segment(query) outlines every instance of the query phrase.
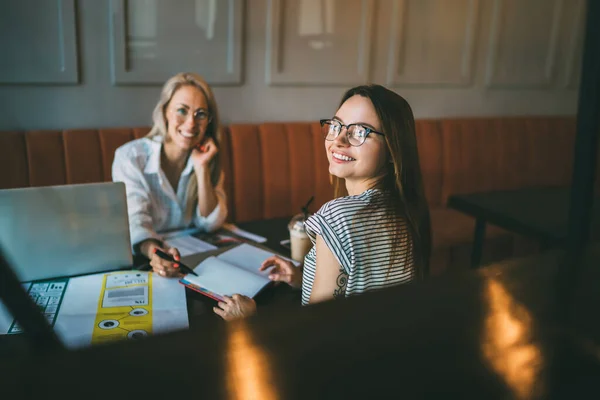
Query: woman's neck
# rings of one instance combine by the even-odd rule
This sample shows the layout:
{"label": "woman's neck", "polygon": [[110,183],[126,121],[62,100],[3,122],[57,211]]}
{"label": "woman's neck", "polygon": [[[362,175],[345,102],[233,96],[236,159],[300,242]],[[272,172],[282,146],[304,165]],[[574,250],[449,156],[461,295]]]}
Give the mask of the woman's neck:
{"label": "woman's neck", "polygon": [[381,181],[381,177],[375,177],[371,178],[357,180],[351,180],[345,179],[345,185],[349,196],[350,195],[357,195],[361,194],[370,189],[379,188]]}
{"label": "woman's neck", "polygon": [[162,148],[161,161],[164,161],[167,165],[166,164],[167,169],[180,171],[183,170],[189,154],[189,152],[183,150],[169,141],[164,141]]}

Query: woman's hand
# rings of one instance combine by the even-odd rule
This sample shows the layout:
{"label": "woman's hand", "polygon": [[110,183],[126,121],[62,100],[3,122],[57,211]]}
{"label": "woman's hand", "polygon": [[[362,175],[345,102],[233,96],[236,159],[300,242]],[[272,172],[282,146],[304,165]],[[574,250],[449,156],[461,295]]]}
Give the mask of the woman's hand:
{"label": "woman's hand", "polygon": [[302,272],[300,268],[295,267],[292,263],[277,256],[271,256],[263,262],[258,271],[263,271],[269,268],[273,267],[269,274],[269,278],[273,281],[281,281],[286,283],[295,288],[301,288],[302,284]]}
{"label": "woman's hand", "polygon": [[164,277],[182,277],[183,275],[179,269],[179,264],[166,260],[165,260],[154,253],[155,249],[159,249],[171,255],[176,261],[180,261],[180,255],[179,251],[175,248],[164,249],[158,246],[159,245],[154,245],[153,249],[148,249],[151,253],[150,261],[150,265],[153,271]]}
{"label": "woman's hand", "polygon": [[230,321],[235,319],[248,317],[256,313],[256,304],[254,300],[246,296],[235,294],[232,297],[224,296],[224,302],[218,302],[218,307],[213,308],[214,312],[225,320]]}
{"label": "woman's hand", "polygon": [[195,147],[192,151],[191,156],[194,167],[204,169],[208,166],[213,157],[218,153],[218,149],[213,139],[211,138],[207,138]]}

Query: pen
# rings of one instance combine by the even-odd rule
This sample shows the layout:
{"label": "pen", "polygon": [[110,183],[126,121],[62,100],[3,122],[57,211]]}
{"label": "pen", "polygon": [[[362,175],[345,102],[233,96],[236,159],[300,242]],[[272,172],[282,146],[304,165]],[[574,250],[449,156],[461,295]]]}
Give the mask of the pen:
{"label": "pen", "polygon": [[155,248],[154,252],[161,258],[168,261],[179,264],[181,270],[187,274],[191,274],[197,276],[198,276],[193,270],[182,263],[172,258],[172,256],[156,248]]}

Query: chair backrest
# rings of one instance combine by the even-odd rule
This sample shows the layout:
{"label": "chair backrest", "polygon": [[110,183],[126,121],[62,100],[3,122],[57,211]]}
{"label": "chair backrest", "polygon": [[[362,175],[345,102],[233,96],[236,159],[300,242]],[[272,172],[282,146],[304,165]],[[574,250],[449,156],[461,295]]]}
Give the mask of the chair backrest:
{"label": "chair backrest", "polygon": [[441,128],[443,155],[442,204],[446,203],[448,197],[453,194],[483,191],[516,189],[529,186],[561,186],[570,184],[571,177],[575,131],[575,117],[496,117],[489,118],[447,119],[441,121]]}
{"label": "chair backrest", "polygon": [[[567,185],[571,178],[575,124],[575,117],[532,117],[458,118],[416,121],[416,132],[426,197],[431,207],[444,207],[450,194],[534,186]],[[318,123],[286,122],[287,123],[233,124],[224,129],[221,145],[222,163],[226,178],[230,221],[240,222],[292,215],[300,211],[301,206],[314,194],[313,212],[333,197],[325,151]],[[115,149],[126,142],[146,135],[150,127],[135,127],[91,130],[0,132],[0,171],[0,188],[11,188],[111,181],[110,173]]]}
{"label": "chair backrest", "polygon": [[100,182],[111,180],[111,168],[115,150],[121,145],[136,138],[142,137],[150,130],[147,126],[136,128],[121,128],[89,130],[7,132],[0,132],[0,168],[7,173],[0,174],[0,189]]}
{"label": "chair backrest", "polygon": [[315,210],[334,196],[329,180],[328,165],[319,125],[315,123],[267,123],[259,125],[247,125],[236,124],[229,127],[229,137],[231,148],[231,179],[234,183],[230,194],[235,221],[240,222],[261,219],[288,216],[298,213],[311,196],[316,196],[310,211]]}

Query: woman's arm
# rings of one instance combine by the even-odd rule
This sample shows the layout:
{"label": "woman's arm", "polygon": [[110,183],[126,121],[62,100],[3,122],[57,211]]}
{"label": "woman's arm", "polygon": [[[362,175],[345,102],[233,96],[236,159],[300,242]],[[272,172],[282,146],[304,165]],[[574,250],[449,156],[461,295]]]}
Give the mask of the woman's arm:
{"label": "woman's arm", "polygon": [[210,162],[217,153],[218,149],[213,140],[209,138],[202,146],[193,149],[191,155],[194,166],[198,189],[198,206],[195,214],[194,223],[197,227],[209,232],[216,230],[224,223],[227,215],[226,199],[224,189],[224,175],[222,172],[216,187],[213,187],[210,174]]}
{"label": "woman's arm", "polygon": [[218,201],[215,191],[210,178],[210,169],[208,166],[195,169],[196,173],[196,177],[198,184],[198,213],[202,216],[207,216],[211,214],[217,205]]}
{"label": "woman's arm", "polygon": [[135,252],[140,252],[144,255],[149,258],[147,252],[153,244],[157,245],[161,243],[160,236],[153,230],[153,223],[152,210],[149,190],[143,181],[140,170],[127,155],[117,149],[112,167],[112,177],[114,182],[121,182],[125,183],[127,202],[131,242]]}
{"label": "woman's arm", "polygon": [[309,304],[311,304],[344,296],[348,276],[339,263],[321,236],[317,234],[316,247],[316,267],[314,280],[309,301]]}
{"label": "woman's arm", "polygon": [[194,225],[208,232],[215,231],[223,225],[227,216],[227,210],[226,197],[224,189],[224,174],[223,172],[216,187],[212,186],[209,175],[204,176],[202,184],[198,176],[198,207],[194,216]]}

